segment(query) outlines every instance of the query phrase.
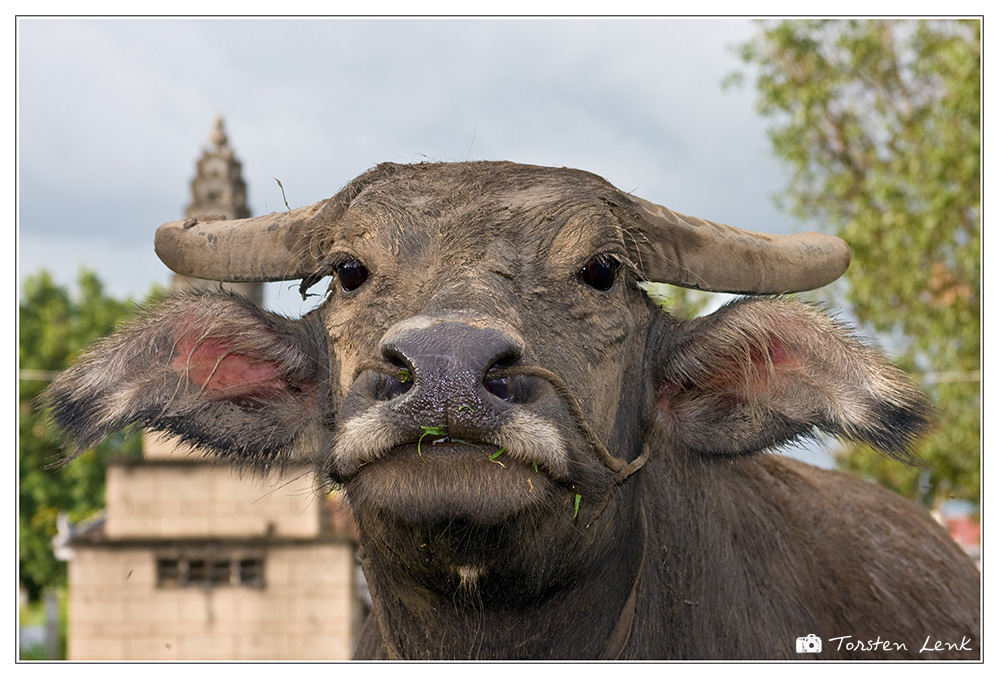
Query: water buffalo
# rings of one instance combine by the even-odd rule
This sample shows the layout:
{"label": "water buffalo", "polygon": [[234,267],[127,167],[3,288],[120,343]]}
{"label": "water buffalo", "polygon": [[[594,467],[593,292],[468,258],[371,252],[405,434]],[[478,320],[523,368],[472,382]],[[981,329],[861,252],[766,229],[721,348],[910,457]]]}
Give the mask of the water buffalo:
{"label": "water buffalo", "polygon": [[[265,467],[297,454],[314,455],[324,480],[345,490],[359,528],[361,554],[374,605],[355,654],[361,659],[652,659],[979,658],[979,574],[972,563],[924,511],[875,485],[766,452],[821,430],[906,460],[912,442],[926,427],[931,407],[903,373],[819,309],[780,295],[825,285],[843,274],[851,257],[845,244],[829,235],[764,235],[688,217],[622,192],[590,172],[505,163],[379,165],[316,205],[249,220],[191,220],[164,225],[157,233],[157,253],[181,274],[226,281],[302,280],[302,291],[331,277],[323,305],[298,320],[281,317],[224,292],[175,296],[82,357],[47,392],[54,419],[81,450],[130,423],[172,434],[212,452]],[[681,322],[657,307],[642,290],[645,280],[747,295],[706,317]]]}

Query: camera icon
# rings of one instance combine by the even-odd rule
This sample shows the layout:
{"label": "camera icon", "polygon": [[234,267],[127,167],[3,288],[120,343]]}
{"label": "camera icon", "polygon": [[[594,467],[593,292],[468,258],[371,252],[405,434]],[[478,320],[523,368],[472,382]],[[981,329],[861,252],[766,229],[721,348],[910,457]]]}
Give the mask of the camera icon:
{"label": "camera icon", "polygon": [[796,638],[796,653],[818,653],[822,651],[822,639],[814,634],[810,634],[807,636]]}

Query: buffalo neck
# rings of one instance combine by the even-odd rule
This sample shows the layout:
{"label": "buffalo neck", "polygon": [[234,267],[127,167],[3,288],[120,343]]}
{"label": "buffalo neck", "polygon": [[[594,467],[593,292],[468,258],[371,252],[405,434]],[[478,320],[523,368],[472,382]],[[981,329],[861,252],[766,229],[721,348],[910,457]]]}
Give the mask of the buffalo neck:
{"label": "buffalo neck", "polygon": [[[373,603],[371,619],[381,651],[360,656],[408,659],[596,659],[617,657],[625,650],[631,629],[638,586],[646,551],[646,519],[638,498],[618,493],[599,518],[575,530],[576,537],[555,543],[536,527],[533,533],[517,527],[483,530],[452,523],[451,527],[392,529],[403,542],[390,547],[385,527],[374,529],[379,541],[375,542],[361,521],[362,560]],[[463,554],[465,546],[483,547],[479,556]],[[432,552],[424,540],[436,543]]]}

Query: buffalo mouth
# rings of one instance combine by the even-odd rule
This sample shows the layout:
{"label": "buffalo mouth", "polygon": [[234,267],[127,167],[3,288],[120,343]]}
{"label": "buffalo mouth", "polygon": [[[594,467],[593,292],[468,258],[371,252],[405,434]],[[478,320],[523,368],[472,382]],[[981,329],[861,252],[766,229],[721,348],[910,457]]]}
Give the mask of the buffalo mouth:
{"label": "buffalo mouth", "polygon": [[533,515],[569,512],[574,519],[581,492],[574,485],[584,484],[591,490],[608,485],[609,477],[602,465],[580,477],[582,461],[592,460],[596,440],[590,433],[578,404],[558,375],[538,366],[499,366],[483,371],[458,370],[436,375],[407,370],[414,382],[400,377],[400,366],[367,362],[358,368],[358,376],[340,407],[329,456],[323,470],[333,484],[344,487],[355,510],[369,509],[416,524],[444,520],[466,520],[479,525],[494,525],[535,508]]}
{"label": "buffalo mouth", "polygon": [[395,446],[379,459],[361,466],[346,486],[352,506],[368,508],[410,524],[425,524],[443,521],[459,521],[481,526],[493,526],[535,509],[550,508],[555,500],[567,494],[540,463],[511,455],[494,445],[429,436],[418,442]]}

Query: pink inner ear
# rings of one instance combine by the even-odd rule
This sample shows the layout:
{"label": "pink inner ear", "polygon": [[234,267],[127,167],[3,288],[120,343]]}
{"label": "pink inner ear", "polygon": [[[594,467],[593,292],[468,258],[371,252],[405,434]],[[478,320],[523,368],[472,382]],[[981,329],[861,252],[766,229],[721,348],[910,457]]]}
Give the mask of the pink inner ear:
{"label": "pink inner ear", "polygon": [[[796,369],[797,361],[792,348],[782,340],[772,336],[767,343],[767,355],[753,345],[746,353],[722,353],[722,365],[716,363],[713,370],[703,372],[701,379],[685,384],[668,382],[661,385],[658,395],[658,407],[663,414],[670,414],[673,410],[673,403],[679,397],[688,393],[708,393],[736,400],[753,400],[763,395],[769,390],[782,387],[783,379]],[[749,355],[749,364],[745,362]]]}
{"label": "pink inner ear", "polygon": [[772,337],[768,341],[767,348],[769,353],[765,356],[757,347],[750,347],[750,360],[752,368],[751,372],[753,376],[751,382],[744,384],[750,393],[762,393],[772,385],[771,378],[772,374],[779,376],[794,363],[793,357],[786,344]]}
{"label": "pink inner ear", "polygon": [[[751,346],[749,352],[751,368],[741,372],[746,374],[747,381],[741,378],[738,383],[733,383],[729,386],[736,391],[742,390],[747,396],[754,397],[764,394],[768,390],[782,387],[784,378],[796,369],[797,361],[793,349],[785,342],[772,335],[767,342],[767,355],[755,346]],[[738,374],[741,370],[733,370]]]}
{"label": "pink inner ear", "polygon": [[768,345],[770,361],[775,368],[791,365],[793,360],[792,354],[785,343],[772,337],[769,341]]}
{"label": "pink inner ear", "polygon": [[235,351],[233,343],[222,338],[205,338],[200,340],[190,333],[179,339],[177,346],[178,352],[173,361],[173,368],[179,373],[185,373],[191,381],[203,387],[211,399],[221,400],[270,399],[279,392],[287,390],[287,384],[278,377],[278,368],[274,362],[263,360]]}

